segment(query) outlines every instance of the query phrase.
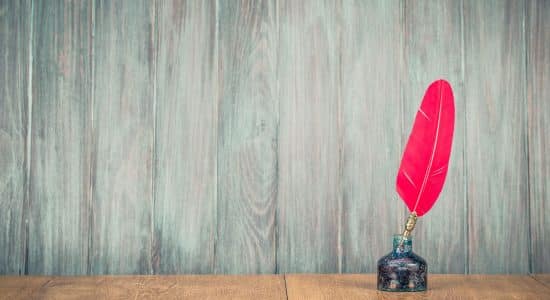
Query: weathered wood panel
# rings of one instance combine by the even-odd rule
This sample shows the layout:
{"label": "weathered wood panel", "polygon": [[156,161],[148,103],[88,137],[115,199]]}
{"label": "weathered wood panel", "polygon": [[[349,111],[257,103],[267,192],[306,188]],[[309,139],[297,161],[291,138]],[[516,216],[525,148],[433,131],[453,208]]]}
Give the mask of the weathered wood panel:
{"label": "weathered wood panel", "polygon": [[342,184],[343,188],[342,235],[343,259],[343,272],[375,272],[377,260],[382,256],[390,252],[392,245],[392,235],[400,231],[404,221],[405,207],[399,199],[395,191],[395,179],[401,153],[401,113],[403,85],[403,26],[402,3],[398,1],[343,1],[341,60],[341,85],[343,116],[343,173]]}
{"label": "weathered wood panel", "polygon": [[33,274],[85,274],[87,269],[90,211],[89,193],[90,187],[90,112],[91,52],[90,37],[92,24],[89,18],[91,7],[88,2],[43,1],[33,3],[33,75],[31,152],[29,225],[28,250],[28,273]]}
{"label": "weathered wood panel", "polygon": [[278,113],[279,101],[276,76],[278,36],[276,2],[271,0],[263,1],[224,1],[219,1],[219,42],[220,100],[218,150],[218,234],[216,250],[216,273],[272,273],[276,271],[276,250],[275,221],[277,186]]}
{"label": "weathered wood panel", "polygon": [[94,147],[92,176],[93,216],[90,269],[92,274],[118,273],[116,274],[137,273],[147,274],[151,272],[152,211],[153,207],[152,174],[154,105],[153,96],[154,71],[153,38],[154,8],[151,1],[95,1],[94,77],[93,94],[93,137]]}
{"label": "weathered wood panel", "polygon": [[28,119],[29,65],[30,24],[31,12],[30,1],[19,1],[1,0],[0,5],[0,221],[0,274],[24,274],[25,254],[25,217],[26,211],[25,202],[27,187],[27,170],[28,165],[27,150]]}
{"label": "weathered wood panel", "polygon": [[279,233],[277,255],[279,272],[339,272],[341,267],[341,249],[340,245],[341,223],[341,161],[341,110],[339,50],[341,6],[339,1],[280,1],[279,6],[279,32],[278,75],[280,110],[279,156],[279,180],[277,225]]}
{"label": "weathered wood panel", "polygon": [[98,1],[0,1],[0,261],[0,273],[18,274],[27,271],[35,274],[178,273],[373,272],[376,259],[390,250],[390,235],[402,229],[406,209],[394,191],[395,172],[417,108],[428,82],[443,76],[454,86],[457,119],[451,169],[440,201],[415,229],[415,251],[429,259],[431,272],[510,273],[550,272],[548,204],[548,128],[550,8],[545,1],[273,1]]}
{"label": "weathered wood panel", "polygon": [[407,75],[404,96],[403,121],[404,119],[403,138],[406,144],[418,108],[424,95],[425,90],[432,81],[441,78],[448,80],[452,85],[455,98],[455,130],[450,165],[445,185],[437,203],[427,215],[418,221],[414,234],[415,240],[414,244],[415,252],[429,259],[430,273],[462,273],[466,272],[468,234],[467,229],[467,208],[465,190],[464,138],[466,125],[463,72],[462,67],[463,50],[462,35],[462,1],[422,1],[406,2],[405,21],[406,64],[404,69]]}
{"label": "weathered wood panel", "polygon": [[213,272],[216,225],[216,180],[217,94],[216,1],[159,1],[156,8],[157,32],[157,68],[156,90],[157,108],[155,139],[155,229],[153,257],[154,273],[209,273]]}
{"label": "weathered wood panel", "polygon": [[472,1],[465,1],[464,21],[465,63],[465,87],[464,91],[465,111],[467,116],[466,129],[466,149],[469,238],[469,271],[473,273],[524,273],[528,271],[529,226],[528,213],[528,187],[526,135],[525,66],[524,7],[524,1]]}
{"label": "weathered wood panel", "polygon": [[550,150],[550,136],[549,132],[550,124],[550,1],[528,1],[527,12],[527,53],[528,57],[527,74],[527,90],[529,125],[529,175],[530,191],[531,258],[531,271],[537,273],[550,273],[550,222],[550,160],[549,156]]}

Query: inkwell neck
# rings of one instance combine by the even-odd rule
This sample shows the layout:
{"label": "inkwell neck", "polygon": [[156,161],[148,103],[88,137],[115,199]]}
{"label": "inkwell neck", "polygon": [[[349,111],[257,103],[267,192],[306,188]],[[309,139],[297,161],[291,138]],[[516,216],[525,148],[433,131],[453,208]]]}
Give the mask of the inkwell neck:
{"label": "inkwell neck", "polygon": [[412,252],[412,238],[413,237],[409,236],[405,238],[401,235],[394,235],[393,238],[393,254],[396,255],[405,255],[411,252]]}

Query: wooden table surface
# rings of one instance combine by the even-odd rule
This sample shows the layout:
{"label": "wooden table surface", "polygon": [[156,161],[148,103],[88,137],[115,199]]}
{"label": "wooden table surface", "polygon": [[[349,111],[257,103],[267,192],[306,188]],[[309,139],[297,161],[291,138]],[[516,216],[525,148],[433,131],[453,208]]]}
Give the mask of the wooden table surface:
{"label": "wooden table surface", "polygon": [[406,293],[396,293],[380,292],[376,290],[376,277],[372,274],[340,274],[336,275],[314,274],[289,274],[287,275],[230,276],[216,275],[131,276],[77,276],[73,277],[41,276],[18,277],[14,276],[0,276],[0,299],[135,299],[351,299],[550,299],[550,274],[540,275],[430,275],[429,280],[429,288],[428,292]]}

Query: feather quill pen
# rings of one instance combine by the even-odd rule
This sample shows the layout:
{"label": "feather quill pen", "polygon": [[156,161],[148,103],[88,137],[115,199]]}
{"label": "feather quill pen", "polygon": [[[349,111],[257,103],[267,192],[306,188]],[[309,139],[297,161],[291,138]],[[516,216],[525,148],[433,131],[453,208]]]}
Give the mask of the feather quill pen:
{"label": "feather quill pen", "polygon": [[403,234],[404,238],[408,237],[415,226],[417,217],[421,217],[429,211],[436,201],[443,187],[448,169],[453,137],[455,112],[452,88],[447,81],[440,79],[431,83],[426,91],[419,109],[418,109],[410,136],[403,154],[396,181],[396,190],[411,212],[406,224]]}

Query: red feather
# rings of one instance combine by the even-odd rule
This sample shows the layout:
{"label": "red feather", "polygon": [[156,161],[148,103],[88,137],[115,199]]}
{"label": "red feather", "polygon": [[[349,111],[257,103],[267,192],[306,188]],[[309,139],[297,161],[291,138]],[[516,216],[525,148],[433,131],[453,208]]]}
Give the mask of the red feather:
{"label": "red feather", "polygon": [[427,89],[420,107],[416,115],[415,121],[405,149],[397,176],[396,183],[397,191],[412,213],[416,212],[417,216],[422,216],[431,209],[438,197],[443,187],[448,169],[453,137],[455,111],[453,94],[450,84],[444,80],[436,80]]}

